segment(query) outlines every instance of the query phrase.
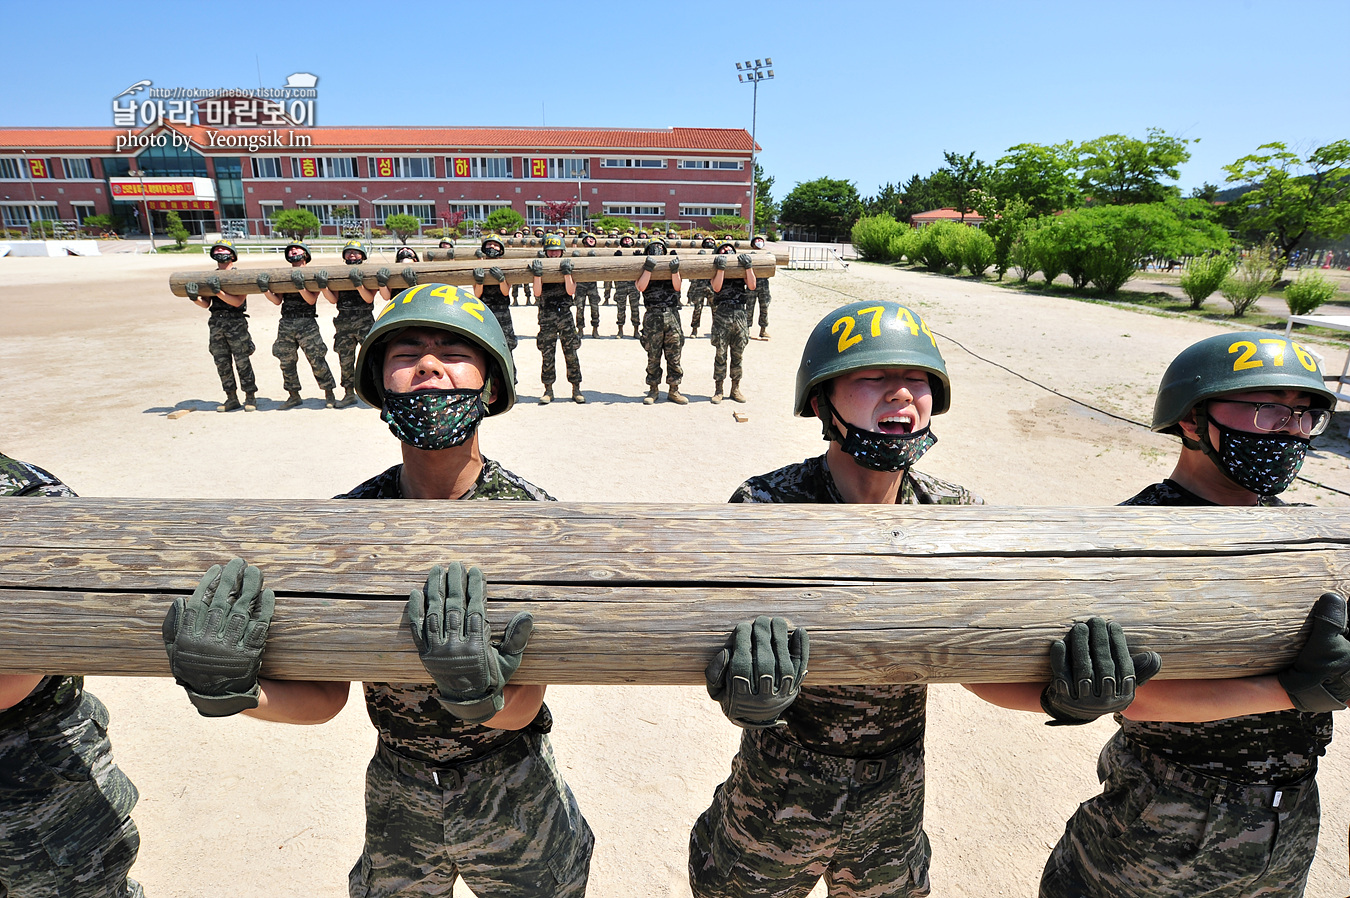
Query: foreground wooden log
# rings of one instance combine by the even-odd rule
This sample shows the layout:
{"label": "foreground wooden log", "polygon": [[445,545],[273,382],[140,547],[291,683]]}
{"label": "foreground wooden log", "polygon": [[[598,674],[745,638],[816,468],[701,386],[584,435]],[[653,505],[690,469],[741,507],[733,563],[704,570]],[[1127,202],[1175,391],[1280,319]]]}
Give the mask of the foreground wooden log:
{"label": "foreground wooden log", "polygon": [[287,679],[426,680],[404,620],[403,602],[433,564],[456,559],[481,566],[489,584],[489,613],[497,633],[519,609],[534,612],[536,627],[517,682],[700,684],[703,667],[737,621],[762,613],[783,615],[811,631],[810,683],[986,682],[1040,680],[1047,676],[1047,645],[1074,620],[1101,613],[1122,622],[1136,647],[1146,645],[1164,654],[1163,677],[1228,677],[1270,672],[1286,666],[1302,642],[1306,612],[1320,592],[1350,586],[1350,512],[1340,509],[1103,508],[1099,509],[876,506],[595,505],[558,503],[0,499],[0,672],[43,671],[96,674],[168,676],[159,627],[172,597],[190,593],[204,569],[238,553],[259,566],[279,597],[263,673]]}
{"label": "foreground wooden log", "polygon": [[[533,275],[529,267],[535,258],[480,260],[470,258],[465,260],[424,262],[407,265],[368,263],[361,265],[311,263],[303,267],[235,268],[224,271],[173,272],[169,280],[170,289],[175,296],[188,296],[187,283],[196,283],[201,296],[215,295],[206,282],[207,277],[219,277],[223,291],[236,295],[259,294],[258,274],[267,274],[274,290],[293,291],[292,272],[300,271],[305,277],[306,289],[317,291],[320,272],[327,276],[330,289],[352,289],[352,269],[359,270],[366,287],[378,288],[377,273],[383,267],[390,271],[389,286],[400,290],[409,285],[402,272],[409,267],[415,272],[418,283],[444,283],[467,286],[475,283],[473,272],[475,268],[489,269],[495,261],[511,284],[531,282]],[[645,257],[599,255],[577,257],[565,256],[574,264],[573,279],[578,282],[636,280],[643,272]],[[713,255],[680,255],[680,275],[684,278],[711,278],[715,271]],[[787,262],[768,252],[752,252],[753,268],[758,277],[773,277],[778,265]],[[543,282],[556,284],[564,279],[559,267],[563,259],[544,259]],[[651,275],[656,280],[670,280],[669,261],[672,257],[659,257],[662,261]],[[726,269],[726,276],[743,277],[743,268],[732,258]]]}

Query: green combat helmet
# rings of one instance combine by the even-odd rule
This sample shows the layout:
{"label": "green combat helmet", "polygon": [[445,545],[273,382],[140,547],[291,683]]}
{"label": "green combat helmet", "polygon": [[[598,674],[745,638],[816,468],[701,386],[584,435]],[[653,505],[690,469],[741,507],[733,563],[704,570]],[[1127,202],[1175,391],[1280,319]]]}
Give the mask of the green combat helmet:
{"label": "green combat helmet", "polygon": [[515,403],[516,372],[504,333],[492,312],[467,288],[429,282],[408,288],[395,295],[390,303],[379,313],[373,326],[362,342],[356,364],[358,375],[356,393],[363,401],[376,408],[383,407],[383,368],[385,343],[395,333],[407,327],[426,327],[444,330],[464,336],[484,350],[489,360],[488,376],[496,387],[496,396],[486,412],[489,416],[505,412]]}
{"label": "green combat helmet", "polygon": [[564,241],[561,235],[555,234],[549,234],[543,238],[543,252],[546,253],[551,250],[557,250],[560,252],[564,250]]}
{"label": "green combat helmet", "polygon": [[361,262],[368,260],[368,253],[364,244],[359,240],[352,239],[345,243],[339,255],[346,261],[346,254],[348,250],[353,250],[358,251],[361,255]]}
{"label": "green combat helmet", "polygon": [[794,404],[795,414],[801,417],[815,417],[810,401],[818,386],[834,378],[854,371],[878,368],[913,368],[929,373],[933,399],[932,415],[944,414],[950,408],[950,383],[943,360],[931,331],[921,317],[909,308],[894,302],[860,301],[843,306],[830,313],[815,326],[808,338],[797,373]]}
{"label": "green combat helmet", "polygon": [[306,264],[313,260],[308,246],[302,242],[292,242],[287,244],[283,251],[283,256],[289,260],[290,249],[297,248],[303,251]]}
{"label": "green combat helmet", "polygon": [[232,241],[225,238],[221,238],[213,243],[208,253],[214,260],[217,254],[217,251],[222,249],[229,252],[232,261],[238,261],[237,251]]}
{"label": "green combat helmet", "polygon": [[1155,432],[1182,435],[1178,424],[1198,403],[1229,393],[1269,390],[1303,390],[1311,395],[1313,408],[1335,408],[1336,396],[1326,388],[1317,359],[1297,343],[1273,337],[1268,332],[1239,332],[1206,338],[1183,350],[1166,369],[1157,394],[1151,428]]}

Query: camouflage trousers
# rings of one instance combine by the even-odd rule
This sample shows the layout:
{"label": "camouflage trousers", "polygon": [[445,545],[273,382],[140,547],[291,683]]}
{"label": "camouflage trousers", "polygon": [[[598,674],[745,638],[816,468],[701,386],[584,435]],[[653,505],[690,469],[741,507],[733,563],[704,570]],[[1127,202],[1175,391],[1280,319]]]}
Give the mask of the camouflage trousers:
{"label": "camouflage trousers", "polygon": [[542,356],[541,380],[544,385],[552,385],[556,379],[556,364],[555,343],[561,345],[569,384],[578,385],[582,382],[578,353],[581,342],[569,306],[550,306],[540,305],[539,310],[539,331],[536,344]]}
{"label": "camouflage trousers", "polygon": [[594,838],[557,766],[546,736],[531,733],[523,735],[495,754],[451,768],[435,769],[395,754],[381,742],[367,770],[365,849],[348,877],[351,898],[375,898],[450,895],[459,876],[481,898],[581,898],[585,893]]}
{"label": "camouflage trousers", "polygon": [[666,366],[666,382],[672,386],[680,384],[683,376],[681,361],[684,336],[677,308],[669,306],[648,307],[642,323],[641,344],[647,353],[646,383],[650,386],[658,385],[662,379],[662,355],[664,354]]}
{"label": "camouflage trousers", "polygon": [[339,314],[335,319],[334,349],[338,356],[339,360],[341,386],[349,390],[355,389],[357,379],[355,369],[359,346],[361,342],[372,327],[374,322],[373,313],[351,315]]}
{"label": "camouflage trousers", "polygon": [[56,896],[78,898],[141,898],[141,886],[126,875],[136,859],[141,838],[129,815],[139,796],[135,787],[113,761],[107,734],[108,713],[101,701],[85,692],[79,700],[63,708],[54,708],[0,734],[0,897]]}
{"label": "camouflage trousers", "polygon": [[743,352],[749,341],[748,328],[745,312],[739,302],[716,304],[713,309],[711,339],[715,352],[713,373],[715,382],[722,382],[728,373],[728,355],[730,355],[730,376],[734,383],[741,379],[743,371],[742,364]]}
{"label": "camouflage trousers", "polygon": [[325,390],[333,390],[336,384],[325,358],[327,348],[322,338],[316,318],[281,318],[278,323],[278,332],[272,348],[272,354],[280,361],[284,388],[289,392],[300,392],[301,386],[298,371],[299,352],[304,351],[319,387]]}
{"label": "camouflage trousers", "polygon": [[633,282],[617,282],[615,289],[615,301],[617,309],[617,325],[620,329],[624,328],[626,311],[631,311],[631,319],[635,327],[641,322],[640,304],[642,295],[637,291]]}
{"label": "camouflage trousers", "polygon": [[1314,776],[1285,787],[1249,786],[1206,776],[1166,761],[1117,733],[1101,752],[1097,771],[1105,786],[1103,793],[1079,806],[1048,861],[1040,886],[1040,898],[1116,898],[1123,895],[1144,895],[1168,898],[1203,894],[1207,898],[1252,898],[1258,896],[1293,898],[1303,895],[1317,840],[1321,807]]}
{"label": "camouflage trousers", "polygon": [[[483,302],[494,314],[506,337],[509,349],[513,352],[518,344],[518,340],[514,331],[512,318],[510,310],[510,302],[507,297],[501,294],[495,287],[485,288]],[[492,299],[488,299],[489,290],[497,290],[497,295]]]}
{"label": "camouflage trousers", "polygon": [[511,301],[512,305],[517,305],[522,287],[524,291],[525,305],[532,305],[534,302],[531,284],[516,284],[511,286]]}
{"label": "camouflage trousers", "polygon": [[929,841],[923,829],[924,771],[922,740],[884,757],[872,759],[830,756],[793,746],[764,730],[746,730],[727,780],[717,788],[711,807],[700,816],[690,836],[689,880],[695,898],[804,898],[823,876],[830,898],[904,898],[929,895]]}
{"label": "camouflage trousers", "polygon": [[592,282],[586,283],[577,283],[575,298],[577,303],[576,312],[576,324],[578,331],[585,328],[585,312],[588,305],[590,309],[591,328],[599,328],[601,298],[596,283]]}
{"label": "camouflage trousers", "polygon": [[247,319],[241,316],[212,316],[209,321],[209,349],[217,368],[222,388],[226,392],[236,391],[235,369],[238,369],[238,385],[247,393],[256,393],[257,386],[250,358],[255,349],[248,327]]}
{"label": "camouflage trousers", "polygon": [[766,329],[768,325],[768,310],[771,298],[767,283],[761,282],[754,291],[747,291],[747,307],[746,311],[747,325],[754,323],[756,300],[759,304],[759,313],[758,324],[761,329]]}
{"label": "camouflage trousers", "polygon": [[691,322],[691,329],[696,330],[700,327],[703,307],[706,301],[711,306],[713,301],[710,280],[699,279],[690,281],[687,298],[693,308]]}

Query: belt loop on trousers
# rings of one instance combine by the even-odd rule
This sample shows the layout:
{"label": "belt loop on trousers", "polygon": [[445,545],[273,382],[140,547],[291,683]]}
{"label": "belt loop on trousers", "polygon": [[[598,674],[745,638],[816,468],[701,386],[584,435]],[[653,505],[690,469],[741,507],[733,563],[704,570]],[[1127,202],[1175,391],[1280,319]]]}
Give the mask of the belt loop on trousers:
{"label": "belt loop on trousers", "polygon": [[888,769],[893,763],[893,757],[869,758],[858,759],[854,761],[852,777],[855,781],[864,784],[874,784],[880,782],[884,777]]}

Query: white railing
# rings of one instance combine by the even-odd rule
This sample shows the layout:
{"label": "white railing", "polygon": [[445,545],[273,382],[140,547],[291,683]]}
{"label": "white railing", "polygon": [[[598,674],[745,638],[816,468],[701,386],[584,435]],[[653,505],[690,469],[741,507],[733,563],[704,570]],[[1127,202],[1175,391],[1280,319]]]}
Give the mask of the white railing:
{"label": "white railing", "polygon": [[806,269],[810,270],[833,269],[848,269],[848,264],[843,257],[837,245],[813,245],[789,244],[789,269]]}

